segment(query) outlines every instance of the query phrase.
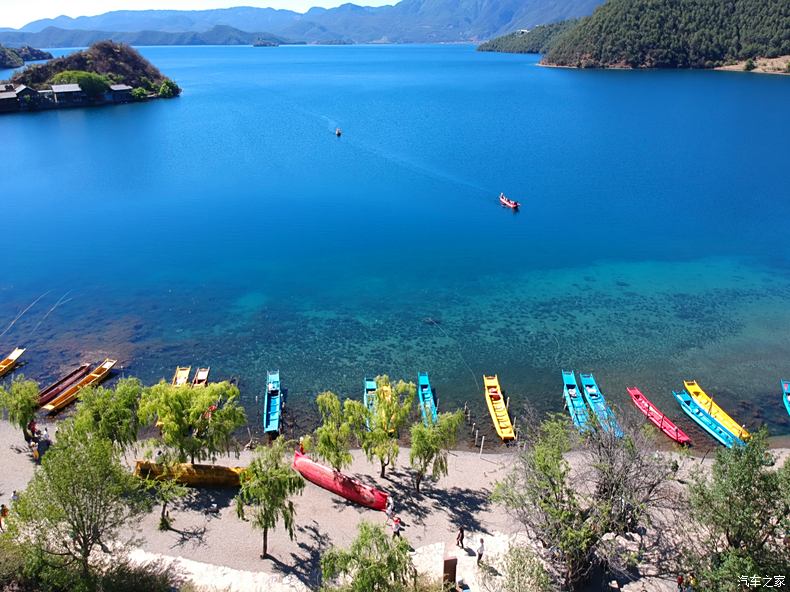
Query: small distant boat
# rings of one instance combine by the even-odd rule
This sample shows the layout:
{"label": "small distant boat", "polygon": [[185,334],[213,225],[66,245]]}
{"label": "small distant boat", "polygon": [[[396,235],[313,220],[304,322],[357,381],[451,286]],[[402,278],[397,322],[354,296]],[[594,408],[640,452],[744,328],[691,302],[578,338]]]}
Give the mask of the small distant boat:
{"label": "small distant boat", "polygon": [[637,387],[627,387],[627,391],[636,407],[657,427],[671,439],[682,445],[691,445],[691,438],[680,429],[663,413],[650,401],[645,397]]}
{"label": "small distant boat", "polygon": [[208,382],[210,367],[204,368],[198,368],[196,372],[192,381],[192,386],[205,386]]}
{"label": "small distant boat", "polygon": [[48,403],[58,395],[78,382],[90,371],[90,364],[86,363],[79,366],[79,367],[42,390],[38,393],[38,405],[42,406]]}
{"label": "small distant boat", "polygon": [[[366,378],[364,380],[363,401],[364,405],[371,415],[375,412],[376,407],[377,385],[375,379]],[[367,424],[368,429],[370,429],[370,423],[368,419]]]}
{"label": "small distant boat", "polygon": [[687,391],[690,395],[706,412],[726,429],[741,440],[748,440],[752,435],[743,426],[739,424],[714,402],[702,389],[696,381],[684,381],[684,385]]}
{"label": "small distant boat", "polygon": [[335,133],[335,134],[337,137],[341,137],[342,133],[342,130],[340,128],[336,128]]}
{"label": "small distant boat", "polygon": [[563,369],[562,374],[564,386],[564,395],[566,406],[573,422],[574,426],[582,433],[589,430],[589,417],[588,410],[576,381],[575,373],[572,371],[564,371]]}
{"label": "small distant boat", "polygon": [[784,404],[787,410],[788,414],[790,414],[790,381],[782,380],[781,385],[783,397]]}
{"label": "small distant boat", "polygon": [[676,399],[685,413],[690,417],[709,434],[715,439],[726,447],[731,448],[736,445],[744,445],[744,442],[727,430],[703,408],[684,390],[679,392],[673,391],[673,395]]}
{"label": "small distant boat", "polygon": [[423,422],[427,427],[436,423],[438,413],[434,391],[431,386],[428,374],[425,372],[418,372],[418,392],[420,408]]}
{"label": "small distant boat", "polygon": [[521,204],[517,201],[509,199],[504,193],[500,193],[499,200],[502,205],[508,208],[515,210],[519,208]]}
{"label": "small distant boat", "polygon": [[4,359],[0,363],[0,377],[4,376],[13,370],[16,366],[20,357],[26,350],[26,348],[21,348],[17,347]]}
{"label": "small distant boat", "polygon": [[183,463],[174,465],[166,470],[165,466],[149,461],[136,461],[135,465],[134,474],[141,478],[151,478],[155,479],[166,478],[173,478],[177,483],[193,487],[240,487],[240,475],[244,469],[243,467],[228,467],[220,465],[208,465]]}
{"label": "small distant boat", "polygon": [[512,424],[497,376],[483,375],[484,387],[484,394],[490,414],[492,419],[497,433],[504,442],[515,440],[515,435]]}
{"label": "small distant boat", "polygon": [[282,410],[282,397],[279,370],[267,371],[267,384],[264,405],[264,414],[263,421],[265,433],[279,433]]}
{"label": "small distant boat", "polygon": [[191,370],[191,366],[189,367],[177,367],[171,382],[172,386],[178,387],[185,386],[189,385],[189,378]]}
{"label": "small distant boat", "polygon": [[382,512],[386,507],[388,494],[324,465],[319,464],[300,452],[295,451],[292,467],[306,479],[317,485],[346,499],[356,503]]}
{"label": "small distant boat", "polygon": [[606,401],[592,374],[580,374],[580,379],[582,384],[584,395],[591,409],[596,415],[603,430],[608,432],[611,431],[618,439],[624,436],[623,432],[616,419],[615,415]]}
{"label": "small distant boat", "polygon": [[45,413],[52,414],[61,410],[74,401],[81,390],[86,387],[95,386],[99,384],[109,376],[111,370],[117,362],[117,360],[107,359],[97,367],[88,375],[81,380],[64,391],[41,408]]}

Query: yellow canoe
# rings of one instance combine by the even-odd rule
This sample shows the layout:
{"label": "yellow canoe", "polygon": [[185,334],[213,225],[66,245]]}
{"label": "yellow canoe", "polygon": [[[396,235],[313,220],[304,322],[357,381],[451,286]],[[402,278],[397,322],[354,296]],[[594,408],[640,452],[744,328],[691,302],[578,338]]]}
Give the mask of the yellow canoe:
{"label": "yellow canoe", "polygon": [[228,467],[217,465],[207,465],[183,463],[174,465],[171,471],[166,471],[165,466],[149,461],[136,461],[134,474],[141,478],[152,478],[157,479],[172,477],[178,483],[194,487],[240,487],[240,475],[245,467]]}
{"label": "yellow canoe", "polygon": [[711,397],[707,395],[697,383],[696,381],[684,381],[685,388],[694,400],[717,421],[734,435],[744,441],[751,437],[749,432],[732,418],[713,401]]}
{"label": "yellow canoe", "polygon": [[26,350],[25,348],[21,348],[17,347],[4,359],[0,363],[0,377],[1,377],[10,372],[17,364],[18,360],[21,356]]}
{"label": "yellow canoe", "polygon": [[502,440],[506,442],[515,439],[514,431],[500,386],[497,375],[491,376],[483,375],[484,387],[484,396],[497,433]]}
{"label": "yellow canoe", "polygon": [[90,386],[96,386],[108,377],[112,368],[117,362],[117,360],[107,359],[79,382],[66,390],[41,408],[46,412],[51,414],[59,411],[71,403],[75,400],[80,390]]}
{"label": "yellow canoe", "polygon": [[189,385],[189,377],[191,369],[191,365],[190,367],[177,367],[175,373],[171,382],[172,386],[176,386],[176,387]]}

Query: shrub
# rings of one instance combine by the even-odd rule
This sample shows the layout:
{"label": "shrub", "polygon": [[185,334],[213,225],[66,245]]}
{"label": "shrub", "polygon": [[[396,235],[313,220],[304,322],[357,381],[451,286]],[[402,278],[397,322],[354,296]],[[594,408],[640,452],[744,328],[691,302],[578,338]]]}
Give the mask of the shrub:
{"label": "shrub", "polygon": [[180,94],[181,90],[176,83],[169,79],[165,79],[165,81],[161,85],[158,91],[159,97],[164,98],[170,98],[178,96]]}
{"label": "shrub", "polygon": [[142,101],[147,99],[149,94],[147,90],[141,87],[137,87],[132,90],[131,93],[132,98],[137,101]]}
{"label": "shrub", "polygon": [[96,98],[107,92],[112,81],[105,76],[91,72],[75,70],[67,70],[54,75],[50,80],[50,84],[67,84],[74,83],[79,84],[80,88],[91,98]]}
{"label": "shrub", "polygon": [[751,71],[755,69],[756,67],[755,63],[752,58],[749,58],[744,65],[743,69],[746,71]]}

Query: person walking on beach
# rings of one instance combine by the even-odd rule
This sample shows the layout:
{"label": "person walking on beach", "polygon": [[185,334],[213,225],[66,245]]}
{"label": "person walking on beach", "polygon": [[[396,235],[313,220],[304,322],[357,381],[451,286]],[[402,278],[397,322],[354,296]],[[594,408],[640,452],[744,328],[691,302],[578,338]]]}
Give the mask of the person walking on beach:
{"label": "person walking on beach", "polygon": [[483,555],[485,551],[484,543],[484,539],[480,537],[480,544],[478,548],[476,553],[477,557],[477,565],[479,566],[481,562]]}
{"label": "person walking on beach", "polygon": [[681,574],[677,576],[677,591],[680,592],[684,592],[684,578],[682,574]]}
{"label": "person walking on beach", "polygon": [[397,538],[401,538],[401,532],[403,529],[403,527],[399,517],[395,517],[393,523],[393,539]]}
{"label": "person walking on beach", "polygon": [[385,512],[386,516],[385,525],[393,518],[394,510],[394,497],[390,494],[387,498],[385,508]]}
{"label": "person walking on beach", "polygon": [[463,526],[460,526],[457,534],[456,541],[456,545],[461,548],[463,549],[464,547],[464,537],[465,535]]}

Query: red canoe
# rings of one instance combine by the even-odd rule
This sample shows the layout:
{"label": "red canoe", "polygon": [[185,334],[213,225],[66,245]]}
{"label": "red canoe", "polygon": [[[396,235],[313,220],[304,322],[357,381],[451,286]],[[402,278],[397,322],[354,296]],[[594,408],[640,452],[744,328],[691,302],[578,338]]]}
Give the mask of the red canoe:
{"label": "red canoe", "polygon": [[504,206],[513,209],[519,209],[520,203],[514,200],[507,198],[502,192],[499,197],[499,202]]}
{"label": "red canoe", "polygon": [[85,376],[89,373],[90,365],[86,363],[81,365],[76,369],[49,386],[39,392],[38,399],[38,405],[42,406],[48,403],[58,395],[73,385],[77,383]]}
{"label": "red canoe", "polygon": [[654,424],[671,439],[682,445],[690,445],[692,441],[689,436],[679,428],[651,402],[645,397],[637,387],[627,387],[627,390],[632,400],[638,409]]}
{"label": "red canoe", "polygon": [[315,462],[307,456],[296,450],[292,467],[306,479],[319,486],[358,504],[382,511],[386,508],[388,494],[337,471]]}

